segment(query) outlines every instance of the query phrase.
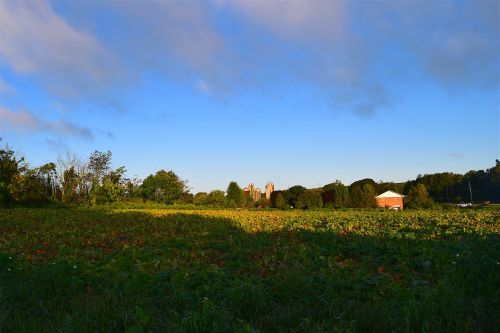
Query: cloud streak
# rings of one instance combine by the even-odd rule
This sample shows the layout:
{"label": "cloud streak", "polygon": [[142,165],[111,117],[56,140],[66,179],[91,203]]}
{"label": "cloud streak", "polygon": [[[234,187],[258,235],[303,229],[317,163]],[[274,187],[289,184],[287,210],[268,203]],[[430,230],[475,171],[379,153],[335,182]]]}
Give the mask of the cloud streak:
{"label": "cloud streak", "polygon": [[[390,88],[399,80],[414,80],[416,71],[425,80],[441,83],[444,88],[461,87],[467,89],[497,89],[499,81],[500,22],[500,2],[386,2],[378,3],[343,1],[324,2],[308,1],[216,1],[212,2],[138,1],[113,1],[102,3],[75,2],[66,4],[87,10],[88,18],[97,14],[106,25],[112,24],[103,37],[97,21],[94,34],[76,28],[45,1],[17,2],[0,0],[1,43],[0,54],[15,71],[36,77],[39,83],[55,96],[68,100],[106,99],[119,87],[136,83],[143,73],[151,72],[193,88],[203,95],[230,97],[249,90],[265,91],[270,87],[305,84],[318,92],[333,109],[346,109],[363,118],[389,108],[397,97]],[[403,66],[399,61],[401,57],[409,59]]]}
{"label": "cloud streak", "polygon": [[117,60],[112,53],[108,50],[93,36],[89,33],[78,31],[61,17],[55,13],[50,4],[44,1],[14,1],[0,0],[0,18],[1,32],[0,55],[10,66],[14,70],[25,75],[34,75],[35,79],[47,90],[52,94],[62,99],[79,99],[99,95],[101,90],[108,88],[119,75]]}
{"label": "cloud streak", "polygon": [[40,118],[28,110],[22,110],[18,112],[14,112],[5,108],[0,106],[0,129],[3,131],[12,131],[28,133],[39,132],[44,132],[69,137],[74,137],[86,140],[93,140],[93,135],[90,129],[72,124],[63,120],[55,121],[49,121]]}

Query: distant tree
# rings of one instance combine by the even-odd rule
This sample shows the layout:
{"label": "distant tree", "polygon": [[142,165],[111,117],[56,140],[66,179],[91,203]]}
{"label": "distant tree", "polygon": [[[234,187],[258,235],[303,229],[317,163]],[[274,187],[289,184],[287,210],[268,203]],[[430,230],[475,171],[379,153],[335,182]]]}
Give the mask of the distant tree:
{"label": "distant tree", "polygon": [[296,207],[304,209],[321,208],[323,207],[323,203],[321,195],[321,191],[315,190],[307,190],[301,194],[298,198],[296,202]]}
{"label": "distant tree", "polygon": [[123,176],[126,171],[124,166],[112,171],[102,177],[102,185],[95,184],[93,188],[93,195],[91,196],[92,204],[101,204],[114,202],[118,201],[123,198],[126,190],[126,184]]}
{"label": "distant tree", "polygon": [[247,208],[251,208],[255,207],[255,203],[254,199],[251,196],[247,195],[249,196],[244,196],[244,200],[243,207]]}
{"label": "distant tree", "polygon": [[127,198],[132,198],[139,197],[141,193],[140,192],[140,188],[142,184],[142,180],[137,177],[136,177],[132,179],[124,179],[125,185],[124,196]]}
{"label": "distant tree", "polygon": [[193,194],[188,192],[183,192],[178,200],[178,203],[181,204],[185,205],[189,204],[193,204],[194,196]]}
{"label": "distant tree", "polygon": [[19,175],[18,179],[19,183],[17,195],[22,204],[37,205],[42,205],[56,199],[57,189],[55,167],[55,163],[48,163],[38,167],[30,169],[26,164],[26,166],[23,173]]}
{"label": "distant tree", "polygon": [[264,196],[263,196],[258,200],[257,205],[258,206],[256,207],[265,208],[269,207],[269,203],[270,204],[268,199]]}
{"label": "distant tree", "polygon": [[225,207],[227,203],[227,200],[224,191],[218,190],[212,190],[208,195],[206,200],[206,204],[213,207]]}
{"label": "distant tree", "polygon": [[419,184],[411,187],[407,196],[406,201],[407,207],[412,208],[432,208],[433,203],[430,197],[424,184]]}
{"label": "distant tree", "polygon": [[279,209],[285,209],[287,207],[287,203],[286,203],[283,195],[280,191],[276,197],[275,203],[275,207]]}
{"label": "distant tree", "polygon": [[377,185],[377,184],[373,179],[369,178],[365,178],[354,182],[349,186],[350,188],[354,187],[358,185],[362,187],[363,185],[368,184],[372,186],[375,190],[376,193]]}
{"label": "distant tree", "polygon": [[25,172],[26,166],[24,162],[24,158],[20,158],[16,157],[15,152],[7,146],[0,148],[0,198],[5,206],[9,206],[13,203],[14,199],[13,195],[18,185],[18,181],[22,172]]}
{"label": "distant tree", "polygon": [[289,205],[286,201],[285,195],[283,191],[277,190],[272,192],[271,191],[270,198],[270,207],[274,208],[278,208],[276,206],[276,202],[277,196],[281,193],[284,198],[286,203],[288,207]]}
{"label": "distant tree", "polygon": [[57,186],[56,181],[56,167],[55,163],[51,162],[43,165],[38,168],[38,173],[43,177],[45,185],[44,188],[45,189],[44,194],[45,199],[46,198],[50,197],[55,200],[57,190],[56,189]]}
{"label": "distant tree", "polygon": [[452,197],[463,196],[464,192],[468,193],[468,187],[467,185],[463,187],[459,184],[462,184],[464,179],[463,175],[456,174],[448,172],[420,175],[415,180],[407,182],[404,189],[404,193],[408,194],[411,187],[421,184],[425,185],[430,197],[437,202],[450,202]]}
{"label": "distant tree", "polygon": [[207,199],[208,195],[206,192],[199,192],[194,195],[193,202],[196,205],[201,205],[201,206],[206,204],[207,203]]}
{"label": "distant tree", "polygon": [[186,189],[186,182],[182,180],[172,171],[159,170],[154,176],[152,175],[148,176],[144,181],[142,185],[142,194],[145,199],[152,200],[163,203],[170,204],[179,199],[182,194]]}
{"label": "distant tree", "polygon": [[351,207],[364,208],[372,208],[376,207],[376,200],[375,198],[376,194],[374,186],[371,183],[367,182],[363,184],[358,183],[350,188],[349,195],[349,204]]}
{"label": "distant tree", "polygon": [[323,190],[322,197],[324,206],[330,206],[333,208],[344,208],[348,206],[349,202],[349,189],[338,180],[335,182],[330,184],[324,185]]}
{"label": "distant tree", "polygon": [[295,185],[286,190],[283,194],[285,199],[290,206],[296,207],[297,205],[297,201],[300,195],[304,193],[307,189],[304,187],[299,185]]}
{"label": "distant tree", "polygon": [[227,201],[231,203],[231,205],[233,205],[237,207],[242,207],[245,201],[245,199],[243,191],[235,181],[233,181],[229,183],[226,193],[227,193]]}
{"label": "distant tree", "polygon": [[398,193],[402,193],[404,192],[405,184],[407,183],[402,183],[386,182],[380,181],[375,188],[377,194],[380,194],[390,190],[391,191]]}
{"label": "distant tree", "polygon": [[88,165],[89,171],[92,178],[92,182],[93,186],[100,185],[103,178],[108,172],[111,166],[111,161],[112,155],[111,151],[107,151],[106,153],[95,150],[89,157]]}
{"label": "distant tree", "polygon": [[74,166],[70,166],[67,170],[64,171],[63,176],[61,190],[62,201],[66,203],[76,203],[77,199],[78,177]]}

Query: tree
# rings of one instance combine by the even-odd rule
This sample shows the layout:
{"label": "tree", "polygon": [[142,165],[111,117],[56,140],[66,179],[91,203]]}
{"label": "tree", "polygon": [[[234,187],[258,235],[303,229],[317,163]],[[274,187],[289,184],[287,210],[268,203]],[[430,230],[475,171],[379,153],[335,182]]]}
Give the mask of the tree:
{"label": "tree", "polygon": [[348,206],[349,200],[349,189],[338,180],[335,183],[328,184],[323,187],[323,191],[324,191],[322,195],[324,206],[328,205],[335,208],[344,208]]}
{"label": "tree", "polygon": [[227,193],[227,201],[231,203],[231,205],[233,205],[237,207],[242,207],[243,203],[244,203],[245,199],[243,191],[235,181],[233,181],[229,183],[226,193]]}
{"label": "tree", "polygon": [[416,186],[412,186],[409,191],[407,198],[407,206],[411,208],[431,208],[433,204],[432,200],[430,198],[425,185],[423,184],[417,184]]}
{"label": "tree", "polygon": [[263,196],[258,200],[257,205],[257,207],[261,208],[265,208],[269,207],[269,200],[264,196]]}
{"label": "tree", "polygon": [[225,207],[227,203],[227,200],[224,191],[218,190],[212,190],[208,195],[206,200],[206,204],[213,207]]}
{"label": "tree", "polygon": [[275,207],[279,209],[285,209],[287,205],[287,203],[286,203],[283,195],[280,191],[277,196],[275,202]]}
{"label": "tree", "polygon": [[88,168],[88,164],[82,161],[75,156],[69,153],[68,153],[63,157],[59,157],[57,161],[58,164],[56,169],[57,173],[57,178],[60,189],[60,197],[63,202],[68,203],[80,204],[85,202],[89,202],[89,198],[92,182]]}
{"label": "tree", "polygon": [[55,182],[56,174],[56,165],[52,162],[40,166],[38,169],[40,175],[44,176],[45,186],[45,191],[44,195],[46,199],[49,195],[53,199],[55,199],[56,193],[56,180]]}
{"label": "tree", "polygon": [[102,204],[106,203],[115,202],[119,200],[123,197],[126,190],[126,185],[125,181],[123,177],[126,171],[124,166],[112,171],[102,177],[102,185],[95,184],[92,190],[92,194],[91,199],[92,204]]}
{"label": "tree", "polygon": [[208,194],[205,192],[199,192],[194,195],[193,202],[196,205],[205,205],[207,201]]}
{"label": "tree", "polygon": [[74,166],[70,166],[69,169],[65,170],[63,174],[62,185],[61,189],[62,201],[66,203],[76,203],[77,199],[78,175],[77,174]]}
{"label": "tree", "polygon": [[349,195],[350,205],[351,207],[366,208],[372,208],[376,207],[376,201],[375,197],[376,195],[374,187],[371,183],[366,182],[365,184],[358,183],[351,187]]}
{"label": "tree", "polygon": [[20,177],[21,174],[26,168],[23,157],[21,158],[16,157],[15,152],[7,146],[0,149],[0,198],[6,206],[10,206],[14,199],[13,195],[17,185],[17,181]]}
{"label": "tree", "polygon": [[306,191],[302,193],[299,197],[296,202],[296,207],[304,209],[321,208],[323,207],[323,203],[321,195],[321,192],[318,190],[306,190]]}
{"label": "tree", "polygon": [[286,190],[284,194],[283,194],[285,199],[290,206],[296,207],[299,196],[307,190],[305,187],[299,185],[295,185]]}
{"label": "tree", "polygon": [[111,151],[107,151],[106,153],[102,152],[96,150],[90,155],[88,163],[88,167],[92,178],[92,186],[100,185],[103,178],[108,172],[111,166],[111,161],[112,155]]}
{"label": "tree", "polygon": [[193,204],[194,195],[193,194],[186,191],[187,192],[183,192],[178,200],[178,203],[183,205],[192,204]]}
{"label": "tree", "polygon": [[149,175],[144,181],[142,185],[142,192],[143,198],[163,203],[170,204],[179,199],[181,195],[186,189],[186,182],[181,180],[173,171],[160,170],[154,175]]}

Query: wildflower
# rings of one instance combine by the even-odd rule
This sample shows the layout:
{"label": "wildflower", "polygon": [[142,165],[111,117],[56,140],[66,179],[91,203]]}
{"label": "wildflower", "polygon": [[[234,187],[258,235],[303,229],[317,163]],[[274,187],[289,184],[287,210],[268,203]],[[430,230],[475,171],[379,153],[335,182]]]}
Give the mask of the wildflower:
{"label": "wildflower", "polygon": [[11,271],[10,267],[9,269],[8,267],[8,271]]}
{"label": "wildflower", "polygon": [[72,267],[75,269],[78,267],[75,265]]}
{"label": "wildflower", "polygon": [[9,257],[9,260],[12,260],[12,257]]}

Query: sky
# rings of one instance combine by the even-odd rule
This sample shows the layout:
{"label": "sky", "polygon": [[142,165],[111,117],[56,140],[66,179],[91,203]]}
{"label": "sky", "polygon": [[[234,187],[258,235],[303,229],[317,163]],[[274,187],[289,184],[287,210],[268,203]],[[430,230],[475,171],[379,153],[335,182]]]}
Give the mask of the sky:
{"label": "sky", "polygon": [[347,184],[363,178],[397,182],[413,179],[419,174],[448,171],[460,173],[492,167],[500,155],[500,1],[250,1],[162,1],[150,0],[46,1],[0,0],[0,135],[2,142],[23,154],[32,167],[55,160],[69,152],[85,160],[94,150],[113,151],[113,167],[125,166],[129,177],[143,178],[161,169],[172,170],[187,181],[192,192],[226,189],[229,182],[235,179],[242,187],[252,182],[262,189],[271,180],[279,190],[298,184],[308,187],[322,186],[338,179]]}

